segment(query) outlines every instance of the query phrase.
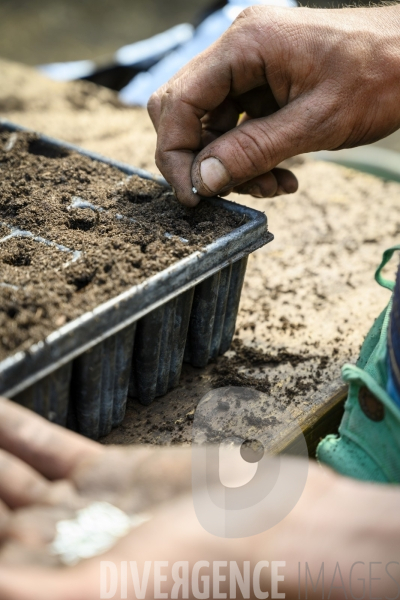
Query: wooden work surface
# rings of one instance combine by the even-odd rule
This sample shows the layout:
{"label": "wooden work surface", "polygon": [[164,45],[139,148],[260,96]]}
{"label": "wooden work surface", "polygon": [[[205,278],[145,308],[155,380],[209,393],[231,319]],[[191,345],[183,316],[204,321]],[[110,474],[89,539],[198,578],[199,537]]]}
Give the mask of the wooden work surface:
{"label": "wooden work surface", "polygon": [[[275,241],[250,256],[237,325],[235,349],[217,363],[200,370],[185,365],[180,386],[146,408],[130,399],[124,423],[104,439],[104,443],[190,443],[194,409],[205,393],[214,388],[226,385],[256,387],[263,391],[261,405],[268,410],[268,422],[259,422],[271,430],[271,447],[277,451],[293,442],[293,422],[297,420],[306,431],[311,449],[325,432],[337,424],[344,392],[340,379],[340,368],[346,361],[355,361],[362,341],[372,322],[388,301],[389,293],[375,285],[373,275],[384,249],[398,241],[400,230],[400,186],[330,164],[301,159],[294,162],[293,168],[300,180],[300,191],[292,196],[261,200],[241,196],[240,201],[266,212]],[[155,172],[154,155],[156,137],[145,110],[121,107],[113,93],[85,83],[60,84],[48,81],[34,71],[16,64],[0,62],[0,115],[18,123]],[[388,269],[394,273],[395,264]]]}

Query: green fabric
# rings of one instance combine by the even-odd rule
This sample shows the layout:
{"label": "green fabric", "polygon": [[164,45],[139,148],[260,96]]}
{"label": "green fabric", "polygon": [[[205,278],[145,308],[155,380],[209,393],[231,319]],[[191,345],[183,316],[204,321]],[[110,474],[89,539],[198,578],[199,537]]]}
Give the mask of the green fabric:
{"label": "green fabric", "polygon": [[[390,300],[388,305],[375,322],[368,334],[361,349],[359,358],[356,365],[346,364],[342,370],[343,380],[349,384],[348,396],[345,405],[345,411],[339,429],[339,435],[329,435],[320,442],[317,449],[317,459],[342,474],[362,480],[381,482],[400,483],[400,410],[386,392],[387,374],[387,336],[392,300]],[[373,421],[363,411],[359,402],[359,391],[364,386],[382,403],[384,412],[383,420]],[[393,291],[394,283],[383,278],[381,272],[396,250],[400,250],[400,245],[389,249],[384,253],[382,261],[375,275],[377,283]]]}

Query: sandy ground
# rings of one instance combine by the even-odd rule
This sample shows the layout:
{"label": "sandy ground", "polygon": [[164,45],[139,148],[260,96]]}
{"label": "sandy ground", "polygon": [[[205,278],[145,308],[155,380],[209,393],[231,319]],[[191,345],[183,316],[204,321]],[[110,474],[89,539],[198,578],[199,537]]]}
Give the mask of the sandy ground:
{"label": "sandy ground", "polygon": [[[340,385],[340,366],[347,361],[355,361],[362,341],[372,322],[388,301],[389,293],[374,282],[373,276],[383,251],[398,241],[400,231],[399,184],[384,181],[330,164],[303,159],[293,161],[293,168],[300,181],[300,191],[292,196],[261,200],[242,197],[240,201],[266,212],[275,241],[250,256],[237,325],[237,338],[247,345],[275,354],[284,349],[302,358],[300,362],[285,360],[278,363],[255,367],[245,361],[232,361],[232,371],[242,375],[242,382],[269,378],[270,386],[262,401],[275,410],[281,423],[290,418],[300,418]],[[50,82],[28,68],[12,63],[0,62],[0,115],[18,123],[138,166],[156,172],[153,158],[156,138],[145,110],[120,107],[113,93],[85,83],[61,84]],[[146,408],[130,399],[125,422],[105,439],[106,443],[125,443],[142,442],[165,443],[189,441],[193,410],[204,393],[213,387],[220,362],[203,370],[185,367],[180,387]],[[394,274],[396,264],[387,268]]]}

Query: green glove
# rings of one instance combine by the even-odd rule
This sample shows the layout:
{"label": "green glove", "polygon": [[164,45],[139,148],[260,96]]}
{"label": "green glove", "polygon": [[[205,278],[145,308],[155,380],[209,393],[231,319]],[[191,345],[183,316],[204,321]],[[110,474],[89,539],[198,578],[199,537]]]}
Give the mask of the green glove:
{"label": "green glove", "polygon": [[[400,483],[400,409],[386,392],[387,376],[387,337],[392,301],[374,323],[365,340],[356,366],[349,364],[343,366],[342,373],[343,380],[349,384],[349,391],[345,406],[345,410],[339,430],[339,435],[329,435],[320,442],[317,449],[317,459],[342,474],[359,479],[379,482]],[[381,272],[396,250],[400,250],[400,245],[387,249],[375,276],[379,284],[393,291],[394,283],[383,278]]]}

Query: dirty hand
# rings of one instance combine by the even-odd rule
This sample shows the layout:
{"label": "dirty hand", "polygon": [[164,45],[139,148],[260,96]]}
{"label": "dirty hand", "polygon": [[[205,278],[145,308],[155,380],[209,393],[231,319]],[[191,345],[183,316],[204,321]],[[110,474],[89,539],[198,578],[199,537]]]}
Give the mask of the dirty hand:
{"label": "dirty hand", "polygon": [[40,417],[10,401],[0,398],[0,565],[31,564],[59,565],[59,559],[49,553],[49,547],[55,535],[57,521],[74,519],[77,510],[82,509],[97,501],[107,502],[130,514],[141,514],[153,510],[155,506],[190,490],[190,456],[176,448],[161,449],[146,447],[105,447],[50,423]]}
{"label": "dirty hand", "polygon": [[[210,561],[210,590],[213,590],[212,561],[235,561],[242,570],[243,561],[250,561],[252,568],[260,561],[286,561],[284,582],[279,584],[279,592],[286,593],[286,598],[298,597],[298,562],[304,568],[306,560],[315,580],[324,561],[327,586],[335,574],[339,561],[345,589],[349,591],[349,574],[354,561],[365,561],[363,575],[368,576],[368,561],[380,561],[384,567],[373,576],[382,576],[381,582],[374,581],[377,596],[395,597],[400,577],[398,558],[400,533],[399,506],[399,491],[397,487],[372,485],[340,477],[329,470],[320,468],[311,462],[306,487],[297,505],[279,525],[259,535],[241,539],[223,539],[207,533],[197,520],[190,494],[190,448],[107,448],[46,422],[26,409],[0,399],[0,600],[98,600],[100,596],[101,561],[111,561],[119,571],[121,562],[136,562],[140,582],[147,562],[168,561],[167,578],[162,584],[163,590],[172,590],[171,567],[179,561],[188,561],[190,572],[196,561]],[[46,548],[54,537],[56,521],[70,517],[76,509],[98,500],[105,500],[127,511],[149,511],[153,518],[128,534],[106,553],[66,568],[52,563]],[[126,594],[123,589],[125,579],[119,579],[115,598],[136,598],[128,563]],[[351,592],[354,598],[363,596],[359,562],[353,578]],[[271,591],[270,569],[262,568],[260,589]],[[155,598],[153,573],[143,598]],[[229,577],[220,583],[220,590],[229,597]],[[301,597],[304,597],[304,576],[301,581]],[[384,568],[391,561],[389,578]],[[194,597],[190,585],[189,599]],[[337,597],[344,597],[340,588]]]}
{"label": "dirty hand", "polygon": [[400,90],[400,6],[328,10],[301,8],[288,9],[265,6],[252,6],[241,13],[233,24],[219,40],[189,63],[151,97],[147,107],[158,135],[156,163],[182,203],[193,207],[199,202],[199,196],[225,195],[232,190],[261,198],[297,191],[297,181],[293,174],[276,166],[285,159],[305,152],[353,147],[373,142],[400,128],[398,101]]}

